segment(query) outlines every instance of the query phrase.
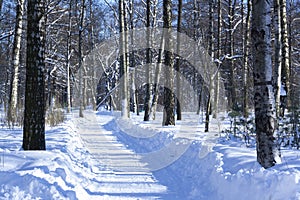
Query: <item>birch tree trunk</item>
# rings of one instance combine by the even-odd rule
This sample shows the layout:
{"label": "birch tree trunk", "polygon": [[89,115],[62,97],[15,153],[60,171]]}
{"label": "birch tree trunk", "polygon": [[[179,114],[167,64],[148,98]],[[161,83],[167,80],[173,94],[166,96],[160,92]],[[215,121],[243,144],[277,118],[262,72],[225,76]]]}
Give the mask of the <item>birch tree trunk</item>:
{"label": "birch tree trunk", "polygon": [[16,122],[17,116],[16,109],[17,111],[18,97],[18,89],[19,75],[20,55],[21,42],[22,30],[22,20],[24,8],[24,1],[22,0],[18,0],[17,6],[16,9],[16,17],[15,34],[13,48],[13,53],[12,57],[13,61],[12,63],[14,72],[13,71],[12,78],[12,83],[11,88],[10,101],[8,107],[8,120],[9,124],[12,123],[12,125]]}
{"label": "birch tree trunk", "polygon": [[275,46],[274,65],[274,72],[275,78],[274,76],[275,84],[275,101],[276,113],[277,117],[280,116],[280,102],[281,80],[282,66],[281,61],[282,57],[281,33],[281,14],[279,3],[280,0],[274,0],[274,22],[275,42]]}
{"label": "birch tree trunk", "polygon": [[163,15],[164,27],[167,31],[166,35],[165,46],[168,51],[165,52],[165,73],[164,94],[164,110],[163,125],[167,126],[170,125],[175,125],[174,108],[175,106],[173,88],[174,90],[174,81],[173,60],[173,54],[170,50],[172,47],[171,37],[172,9],[172,4],[171,0],[165,0],[163,3]]}
{"label": "birch tree trunk", "polygon": [[252,28],[251,33],[253,44],[254,68],[253,70],[254,86],[255,121],[256,127],[256,139],[257,161],[265,168],[272,167],[277,162],[281,160],[279,158],[280,154],[279,149],[275,139],[275,132],[277,124],[275,108],[275,102],[272,81],[272,63],[271,32],[271,3],[267,0],[257,0],[253,2]]}
{"label": "birch tree trunk", "polygon": [[22,146],[24,150],[46,150],[45,139],[45,84],[44,80],[45,64],[44,58],[45,52],[45,4],[43,0],[28,0],[27,11],[27,16],[28,20],[27,27],[27,47],[26,70],[25,105],[24,117],[23,140],[23,144]]}
{"label": "birch tree trunk", "polygon": [[[92,69],[93,67],[92,77],[90,77],[90,84],[88,84],[88,85],[90,92],[91,97],[89,97],[92,101],[93,110],[96,110],[97,106],[97,92],[95,86],[96,85],[98,84],[96,82],[97,78],[96,71],[98,71],[94,68],[98,67],[96,65],[96,57],[94,54],[92,57]],[[95,41],[94,24],[94,12],[93,7],[94,9],[94,4],[93,0],[90,0],[89,3],[89,19],[91,22],[89,26],[89,34],[90,48],[93,49],[94,49],[95,45]]]}
{"label": "birch tree trunk", "polygon": [[147,30],[146,29],[147,36],[146,40],[147,40],[146,59],[146,90],[144,106],[144,121],[148,121],[150,120],[150,116],[151,98],[151,78],[150,72],[151,74],[150,67],[150,66],[152,62],[152,54],[150,46],[151,46],[151,40],[152,40],[150,31],[151,21],[150,16],[151,18],[151,0],[147,0],[146,22],[146,26]]}
{"label": "birch tree trunk", "polygon": [[135,10],[134,5],[134,0],[130,0],[129,10],[129,14],[130,28],[131,29],[130,34],[130,54],[129,61],[131,69],[130,78],[130,84],[131,88],[130,89],[131,93],[130,98],[132,102],[132,111],[138,115],[139,115],[139,108],[138,95],[138,91],[136,88],[136,65],[135,61],[134,42],[134,34],[135,30],[134,25],[134,14]]}
{"label": "birch tree trunk", "polygon": [[152,103],[151,108],[152,115],[152,119],[155,120],[156,114],[157,105],[158,101],[159,93],[159,86],[160,78],[161,68],[163,56],[165,42],[164,41],[164,34],[162,34],[162,35],[159,52],[158,54],[158,58],[157,65],[155,70],[154,85],[154,91]]}
{"label": "birch tree trunk", "polygon": [[287,94],[286,101],[286,106],[288,109],[291,105],[290,100],[290,74],[289,55],[289,51],[288,30],[287,23],[286,4],[286,0],[280,0],[280,10],[281,30],[282,50],[282,60],[281,65],[282,63],[282,81],[283,87],[285,90]]}
{"label": "birch tree trunk", "polygon": [[67,112],[69,113],[71,110],[71,92],[70,75],[70,66],[71,48],[71,37],[72,19],[72,0],[70,0],[69,5],[68,27],[67,38],[67,51],[66,58],[67,76]]}
{"label": "birch tree trunk", "polygon": [[247,11],[245,32],[244,45],[244,57],[243,64],[244,68],[243,85],[243,94],[244,98],[243,107],[243,114],[246,119],[248,116],[248,84],[249,62],[248,64],[249,60],[250,40],[250,30],[251,20],[252,6],[252,2],[251,0],[247,0]]}
{"label": "birch tree trunk", "polygon": [[127,54],[126,49],[126,45],[125,26],[125,20],[124,16],[125,16],[124,2],[123,0],[119,0],[119,13],[120,41],[120,67],[121,87],[121,116],[124,118],[128,118],[129,109],[128,108],[128,69],[126,56]]}

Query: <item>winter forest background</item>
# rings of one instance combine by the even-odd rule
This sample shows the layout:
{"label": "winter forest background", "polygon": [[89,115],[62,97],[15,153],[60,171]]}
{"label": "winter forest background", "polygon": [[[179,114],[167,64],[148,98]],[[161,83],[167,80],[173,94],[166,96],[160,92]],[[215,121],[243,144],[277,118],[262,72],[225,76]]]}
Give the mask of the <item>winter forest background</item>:
{"label": "winter forest background", "polygon": [[[23,149],[45,149],[44,128],[46,123],[54,126],[63,121],[65,112],[70,112],[72,108],[78,108],[81,116],[84,108],[96,109],[103,106],[108,109],[121,110],[122,117],[128,117],[130,112],[144,115],[144,121],[153,120],[156,111],[164,111],[163,125],[174,125],[181,117],[181,112],[195,112],[203,115],[203,122],[206,123],[205,131],[209,131],[209,116],[220,119],[225,111],[232,121],[231,128],[222,131],[242,138],[250,146],[256,132],[258,160],[265,168],[274,166],[280,146],[299,149],[300,144],[299,131],[299,109],[300,101],[299,78],[300,1],[296,0],[253,1],[225,0],[208,1],[202,0],[181,1],[137,0],[104,1],[88,0],[60,0],[50,1],[44,0],[12,1],[0,0],[0,66],[1,70],[0,83],[0,102],[3,113],[1,123],[10,127],[23,126]],[[167,34],[171,34],[171,28],[194,40],[195,49],[203,48],[206,56],[201,60],[208,74],[197,72],[197,67],[181,56],[180,41],[174,37],[174,52],[164,51],[171,43],[171,37],[161,40],[155,32],[146,31],[145,40],[149,42],[148,48],[135,50],[133,36],[129,36],[135,29],[165,28]],[[109,48],[110,54],[105,57],[94,50],[116,35],[118,36]],[[161,41],[160,49],[150,49],[153,40]],[[142,67],[151,62],[154,67]],[[97,69],[101,69],[102,74],[96,74]],[[184,85],[183,78],[187,82],[188,86]],[[154,79],[156,84],[150,84]],[[217,70],[211,73],[212,68]]]}

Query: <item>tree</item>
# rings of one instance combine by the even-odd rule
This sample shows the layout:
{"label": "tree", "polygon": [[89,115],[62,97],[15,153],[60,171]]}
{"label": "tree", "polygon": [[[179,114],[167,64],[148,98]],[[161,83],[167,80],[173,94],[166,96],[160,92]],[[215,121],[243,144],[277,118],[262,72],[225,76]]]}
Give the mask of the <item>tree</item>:
{"label": "tree", "polygon": [[235,53],[234,30],[234,24],[235,16],[236,0],[229,0],[229,8],[228,25],[228,43],[229,41],[228,48],[228,52],[227,52],[230,56],[232,58],[229,58],[229,81],[230,101],[230,106],[233,110],[237,110],[237,103],[236,84],[235,77],[236,79],[235,68],[235,63],[233,58]]}
{"label": "tree", "polygon": [[119,0],[119,21],[120,41],[120,67],[121,87],[121,116],[125,118],[128,118],[129,113],[128,104],[128,74],[127,55],[127,51],[126,36],[125,29],[126,31],[125,24],[125,8],[124,2],[123,0]]}
{"label": "tree", "polygon": [[276,113],[277,117],[280,116],[280,103],[281,85],[281,79],[282,67],[281,62],[282,58],[281,37],[281,22],[280,17],[281,19],[280,10],[280,0],[274,0],[274,21],[275,41],[275,47],[274,62],[275,84],[274,84],[276,88],[275,93],[275,99]]}
{"label": "tree", "polygon": [[[213,96],[217,97],[218,96],[218,91],[214,90],[214,75],[211,75],[209,79],[209,87],[208,85],[209,92],[206,106],[205,123],[205,132],[207,132],[209,131],[209,127],[210,115],[212,111],[212,102],[214,106],[216,109],[217,107],[217,101],[216,103],[217,98],[213,101]],[[211,0],[209,3],[209,34],[208,45],[209,53],[211,57],[211,61],[214,62],[214,30],[213,32],[214,26],[214,21],[213,10],[214,4]],[[218,113],[215,113],[215,117],[216,115]],[[214,111],[217,112],[217,110]],[[218,81],[217,79],[216,82]]]}
{"label": "tree", "polygon": [[166,35],[165,46],[166,50],[165,55],[165,73],[164,94],[164,110],[163,125],[175,125],[174,109],[175,105],[174,96],[173,90],[174,86],[173,80],[174,81],[173,60],[173,53],[171,52],[172,46],[171,41],[171,37],[172,9],[172,4],[171,0],[165,0],[163,3],[163,14],[164,28],[166,31]]}
{"label": "tree", "polygon": [[159,95],[159,91],[160,75],[162,66],[163,54],[165,46],[165,41],[163,33],[160,42],[160,46],[158,54],[157,65],[155,70],[154,85],[154,92],[151,106],[151,110],[153,119],[154,121],[156,116],[156,112],[158,101]]}
{"label": "tree", "polygon": [[13,48],[13,63],[12,61],[13,69],[14,71],[12,75],[12,79],[10,99],[8,107],[8,122],[14,124],[16,121],[17,115],[16,111],[18,102],[18,89],[19,75],[20,55],[21,44],[22,26],[22,21],[24,6],[24,1],[22,0],[18,0],[16,10],[16,17],[15,32]]}
{"label": "tree", "polygon": [[146,11],[147,15],[146,19],[147,37],[147,43],[146,58],[146,62],[148,66],[146,66],[146,90],[144,106],[144,121],[149,121],[150,117],[151,98],[151,77],[150,72],[151,74],[150,67],[150,66],[152,62],[152,54],[150,44],[151,46],[151,39],[152,41],[150,30],[151,20],[150,15],[151,17],[151,1],[149,0],[147,0],[147,7]]}
{"label": "tree", "polygon": [[27,17],[28,21],[27,26],[27,46],[26,69],[25,107],[24,116],[23,141],[23,145],[22,146],[24,150],[46,150],[45,141],[45,88],[44,77],[45,63],[44,59],[45,51],[45,23],[46,19],[45,12],[45,4],[43,0],[28,0],[27,11]]}
{"label": "tree", "polygon": [[244,55],[243,62],[244,70],[243,68],[244,73],[243,80],[243,97],[244,95],[243,101],[244,99],[243,106],[243,114],[245,118],[248,116],[248,76],[249,66],[248,61],[249,63],[249,59],[250,39],[250,26],[251,20],[252,4],[251,0],[247,0],[247,6],[246,25],[245,29],[244,44],[243,42],[244,48]]}
{"label": "tree", "polygon": [[82,0],[81,2],[80,19],[79,24],[78,43],[78,48],[79,66],[79,99],[80,103],[79,114],[80,117],[83,117],[83,111],[85,104],[85,90],[86,84],[82,85],[83,81],[85,81],[85,77],[83,80],[82,70],[83,71],[85,67],[83,64],[82,46],[83,42],[83,32],[84,24],[85,6],[85,0]]}
{"label": "tree", "polygon": [[[281,30],[282,50],[282,63],[281,61],[282,68],[281,66],[282,74],[282,81],[283,87],[287,94],[287,97],[286,102],[288,109],[291,105],[290,100],[291,95],[290,94],[290,75],[289,56],[289,50],[288,31],[287,23],[286,4],[286,0],[281,0],[279,1],[280,5],[280,16]],[[284,112],[284,107],[283,110]]]}
{"label": "tree", "polygon": [[277,159],[280,155],[279,149],[274,137],[277,124],[275,109],[275,102],[272,81],[271,36],[271,3],[267,0],[258,0],[253,2],[252,28],[251,33],[253,44],[254,68],[253,70],[254,86],[255,121],[256,127],[256,139],[257,161],[265,168],[272,167],[278,161]]}
{"label": "tree", "polygon": [[0,0],[0,13],[1,15],[2,11],[3,0]]}
{"label": "tree", "polygon": [[71,84],[70,75],[71,77],[70,69],[71,65],[70,67],[71,48],[71,38],[72,20],[72,0],[70,0],[69,4],[68,17],[68,21],[67,38],[67,44],[66,59],[67,77],[67,112],[69,113],[71,110]]}
{"label": "tree", "polygon": [[[216,76],[215,81],[215,91],[214,100],[213,117],[216,118],[217,118],[218,113],[219,97],[220,79],[220,73],[219,71],[221,64],[220,60],[221,52],[222,28],[222,15],[221,0],[219,0],[217,1],[218,13],[218,25],[217,38],[217,42],[216,57],[218,60],[216,64],[218,69],[215,76]],[[211,23],[211,33],[213,30],[213,21]],[[210,6],[211,8],[211,12],[213,12],[213,9],[211,4]],[[211,17],[210,15],[211,20],[213,20],[212,15]],[[211,48],[213,45],[214,44],[211,44]],[[214,59],[213,56],[212,58]],[[214,60],[213,61],[214,63]]]}
{"label": "tree", "polygon": [[177,54],[176,65],[175,67],[177,72],[176,81],[176,94],[177,98],[176,103],[176,108],[177,120],[181,120],[182,118],[180,102],[181,104],[181,91],[180,93],[181,87],[180,70],[180,66],[181,64],[179,56],[180,56],[180,34],[181,30],[182,14],[182,0],[178,0],[178,8],[177,27],[177,47],[176,52]]}

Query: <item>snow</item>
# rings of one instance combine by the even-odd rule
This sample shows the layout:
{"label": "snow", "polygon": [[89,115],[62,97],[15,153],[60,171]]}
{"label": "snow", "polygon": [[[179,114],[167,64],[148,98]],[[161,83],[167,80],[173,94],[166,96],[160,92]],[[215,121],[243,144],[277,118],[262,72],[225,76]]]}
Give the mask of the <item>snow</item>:
{"label": "snow", "polygon": [[85,111],[84,118],[79,118],[77,111],[67,115],[67,121],[53,128],[47,127],[46,136],[47,151],[24,151],[20,149],[22,142],[22,128],[9,129],[2,125],[0,131],[0,199],[95,199],[210,199],[215,200],[226,199],[300,199],[300,170],[299,151],[291,149],[282,149],[282,163],[268,169],[262,168],[256,161],[256,152],[255,147],[246,147],[245,143],[238,138],[229,139],[219,131],[230,124],[226,119],[222,121],[212,118],[209,133],[203,133],[204,125],[201,121],[201,117],[193,113],[183,113],[183,121],[178,121],[176,126],[161,127],[161,113],[157,113],[157,121],[143,122],[143,115],[139,116],[131,113],[131,119],[120,118],[120,112],[110,112],[102,110],[98,112]]}

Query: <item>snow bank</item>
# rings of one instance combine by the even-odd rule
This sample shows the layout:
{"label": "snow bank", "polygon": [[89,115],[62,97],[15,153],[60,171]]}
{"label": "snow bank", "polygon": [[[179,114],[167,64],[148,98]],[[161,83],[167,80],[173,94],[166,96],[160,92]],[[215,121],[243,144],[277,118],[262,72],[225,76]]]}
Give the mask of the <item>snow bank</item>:
{"label": "snow bank", "polygon": [[149,122],[143,122],[142,116],[132,116],[132,120],[124,120],[117,118],[115,114],[103,111],[98,113],[98,122],[102,130],[107,131],[126,147],[137,154],[143,161],[147,163],[159,184],[167,186],[168,192],[159,196],[134,196],[128,192],[141,190],[132,176],[119,176],[117,171],[109,171],[92,156],[86,147],[79,134],[78,123],[87,123],[91,119],[79,121],[72,116],[68,116],[69,120],[59,126],[46,130],[47,151],[24,151],[20,150],[22,138],[22,133],[21,129],[10,130],[3,127],[0,131],[0,200],[21,199],[126,199],[176,199],[183,200],[187,199],[196,200],[208,199],[213,200],[233,200],[237,199],[254,200],[300,199],[300,170],[299,151],[288,149],[282,149],[282,163],[270,169],[264,170],[256,161],[255,147],[247,148],[241,140],[232,138],[228,140],[217,132],[221,125],[216,126],[212,125],[212,132],[203,133],[204,126],[200,123],[199,116],[190,113],[182,115],[184,120],[174,127],[162,127],[158,113],[158,120]]}
{"label": "snow bank", "polygon": [[[114,130],[119,139],[129,147],[137,152],[147,153],[159,151],[174,140],[179,141],[183,141],[190,140],[190,144],[186,150],[171,163],[163,168],[154,171],[154,175],[160,182],[168,187],[170,192],[163,197],[166,199],[209,199],[224,200],[247,199],[251,200],[278,199],[300,199],[300,186],[299,182],[300,170],[299,152],[295,150],[282,150],[282,154],[283,162],[270,169],[265,170],[256,161],[256,152],[255,147],[247,148],[242,141],[238,139],[228,140],[216,132],[211,132],[206,135],[203,131],[203,125],[199,124],[198,115],[184,115],[185,121],[180,122],[180,128],[168,127],[163,127],[159,124],[159,120],[151,123],[147,122],[143,122],[141,117],[136,116],[132,116],[133,121],[122,122],[118,121],[113,122],[108,126]],[[156,160],[163,163],[166,158],[166,154],[157,154]],[[144,129],[144,132],[141,137],[137,137]],[[219,127],[212,127],[211,130],[215,130]],[[149,136],[145,138],[145,134]]]}
{"label": "snow bank", "polygon": [[47,147],[47,151],[24,151],[20,150],[22,139],[22,131],[18,129],[11,130],[7,129],[0,130],[1,136],[1,146],[0,153],[1,157],[0,178],[0,199],[86,199],[91,196],[87,191],[92,184],[91,179],[94,178],[91,168],[93,166],[92,159],[83,146],[80,138],[75,131],[76,129],[71,121],[69,121],[55,128],[48,129],[46,133]]}

